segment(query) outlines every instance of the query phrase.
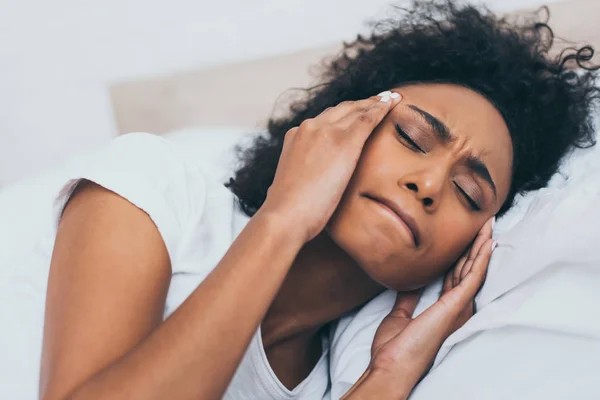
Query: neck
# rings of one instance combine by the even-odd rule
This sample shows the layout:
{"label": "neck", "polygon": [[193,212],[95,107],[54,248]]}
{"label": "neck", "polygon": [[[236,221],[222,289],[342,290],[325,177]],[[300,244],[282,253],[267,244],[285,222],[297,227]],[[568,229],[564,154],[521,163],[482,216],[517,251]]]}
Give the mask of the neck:
{"label": "neck", "polygon": [[262,322],[261,328],[263,341],[265,348],[290,340],[296,341],[301,337],[300,341],[313,339],[319,330],[344,314],[362,305],[383,291],[383,287],[371,279],[324,231],[313,240],[305,245],[298,254],[280,290]]}

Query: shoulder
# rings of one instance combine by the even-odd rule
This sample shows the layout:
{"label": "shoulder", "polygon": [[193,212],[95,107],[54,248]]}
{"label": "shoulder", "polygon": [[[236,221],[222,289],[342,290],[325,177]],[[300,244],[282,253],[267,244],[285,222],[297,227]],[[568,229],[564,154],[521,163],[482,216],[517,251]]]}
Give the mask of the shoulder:
{"label": "shoulder", "polygon": [[207,185],[206,177],[202,170],[182,156],[171,142],[157,135],[139,132],[119,136],[92,153],[79,165],[71,171],[63,182],[55,199],[55,208],[56,224],[60,219],[64,208],[81,180],[89,181],[118,195],[149,215],[163,238],[171,259],[176,257],[182,236],[186,230],[187,221],[196,220],[198,214],[203,212],[205,206]]}

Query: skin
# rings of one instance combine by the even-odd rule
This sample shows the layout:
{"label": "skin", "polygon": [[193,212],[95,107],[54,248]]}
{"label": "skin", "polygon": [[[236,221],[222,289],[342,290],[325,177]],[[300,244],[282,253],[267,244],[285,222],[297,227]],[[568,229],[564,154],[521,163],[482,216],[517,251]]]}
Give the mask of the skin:
{"label": "skin", "polygon": [[371,349],[371,361],[362,376],[343,397],[344,400],[352,400],[378,398],[387,398],[406,399],[418,382],[429,369],[440,347],[446,338],[463,325],[474,314],[474,304],[473,299],[485,279],[488,264],[496,243],[491,239],[493,219],[490,219],[481,230],[471,246],[446,275],[440,298],[416,318],[412,319],[420,294],[420,290],[409,292],[398,292],[395,303],[390,313],[383,319],[376,332]]}
{"label": "skin", "polygon": [[[337,106],[288,134],[274,183],[263,206],[243,230],[214,270],[166,321],[161,320],[172,269],[168,255],[156,227],[145,213],[114,193],[92,183],[83,184],[66,206],[57,234],[49,275],[39,396],[45,399],[138,398],[220,398],[259,323],[270,364],[282,382],[291,389],[307,375],[320,353],[319,332],[331,322],[374,297],[387,287],[404,290],[420,287],[445,271],[469,244],[487,219],[498,211],[508,191],[512,155],[507,130],[496,110],[477,93],[451,85],[418,85],[399,88],[404,100],[382,104],[377,98]],[[416,365],[411,374],[420,376],[428,359],[415,358],[408,339],[433,331],[430,326],[453,327],[479,286],[489,258],[482,245],[472,252],[481,260],[455,267],[460,278],[443,302],[418,323],[386,323],[374,347],[379,361],[351,395],[371,397],[407,365]],[[396,138],[392,121],[405,124],[407,131],[417,126],[406,107],[412,103],[443,120],[460,138],[450,146],[436,146],[426,156],[415,153]],[[485,161],[497,187],[497,202],[486,202],[483,212],[470,212],[452,189],[450,176],[465,180],[461,161],[468,152],[474,152]],[[406,233],[388,218],[376,213],[363,192],[394,196],[418,222],[423,235],[419,248],[413,248]],[[444,328],[428,341],[416,343],[429,358],[439,342],[452,329]],[[396,306],[406,308],[406,296],[400,295]],[[398,392],[414,385],[414,379]]]}
{"label": "skin", "polygon": [[[335,243],[346,251],[371,278],[386,287],[401,291],[412,290],[423,286],[442,274],[462,253],[486,221],[498,212],[509,191],[512,161],[512,144],[506,125],[498,111],[482,96],[468,89],[454,85],[432,84],[409,86],[398,89],[404,98],[384,119],[366,143],[355,173],[328,227],[328,233]],[[404,211],[412,215],[420,229],[422,240],[416,249],[403,230],[379,212],[377,204],[364,196],[365,192],[398,200]],[[453,143],[444,146],[436,140],[431,128],[411,106],[416,106],[443,121],[458,139]],[[485,163],[496,187],[496,196],[488,184],[465,165],[467,155],[477,156]],[[416,150],[396,132],[394,124],[400,125],[426,153]],[[480,205],[481,211],[474,211],[457,185]]]}
{"label": "skin", "polygon": [[[482,95],[457,85],[432,84],[408,86],[396,89],[404,98],[393,107],[367,140],[357,166],[338,206],[323,232],[303,247],[295,261],[283,286],[263,322],[263,341],[272,367],[286,386],[292,387],[310,372],[321,351],[317,331],[344,313],[363,304],[387,288],[402,291],[410,291],[424,286],[446,272],[471,243],[486,221],[498,212],[509,192],[512,161],[512,144],[506,125],[498,111]],[[418,249],[397,222],[378,211],[378,206],[362,193],[374,194],[397,199],[418,224],[422,239]],[[458,139],[451,145],[442,145],[435,140],[431,128],[421,115],[409,106],[416,106],[443,121]],[[468,155],[475,155],[485,162],[496,188],[495,196],[490,186],[466,167],[465,162]],[[416,151],[407,141],[398,136],[394,124],[400,125],[428,154]],[[474,211],[458,189],[456,182],[480,205],[481,210]],[[295,369],[290,371],[289,359],[295,359]]]}

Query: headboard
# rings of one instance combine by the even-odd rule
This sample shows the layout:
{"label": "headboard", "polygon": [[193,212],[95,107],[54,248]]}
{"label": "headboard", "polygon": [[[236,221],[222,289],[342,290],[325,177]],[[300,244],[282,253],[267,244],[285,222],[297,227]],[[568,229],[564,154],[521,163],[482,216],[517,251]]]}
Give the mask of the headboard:
{"label": "headboard", "polygon": [[[116,83],[110,86],[110,94],[119,133],[138,131],[161,133],[186,127],[201,126],[245,126],[251,128],[263,127],[268,117],[277,110],[273,108],[279,98],[280,107],[286,103],[286,96],[294,93],[286,90],[295,87],[306,87],[315,82],[313,66],[317,66],[324,57],[334,55],[341,50],[341,44],[332,44],[324,47],[267,58],[178,73],[173,75]],[[600,0],[564,0],[549,5],[551,15],[550,24],[557,37],[567,39],[577,44],[588,43],[600,51]],[[557,40],[556,51],[566,45]],[[596,56],[593,61],[600,64],[600,57]],[[243,93],[232,97],[231,93]]]}

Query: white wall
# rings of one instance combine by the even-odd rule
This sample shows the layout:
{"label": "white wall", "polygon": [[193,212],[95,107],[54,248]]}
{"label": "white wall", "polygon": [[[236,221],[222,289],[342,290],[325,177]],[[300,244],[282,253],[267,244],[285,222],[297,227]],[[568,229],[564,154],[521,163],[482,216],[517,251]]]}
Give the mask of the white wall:
{"label": "white wall", "polygon": [[[0,186],[26,176],[116,135],[106,84],[121,80],[163,74],[227,62],[276,54],[353,38],[358,31],[364,30],[364,20],[383,14],[389,0],[231,0],[227,1],[187,0],[110,0],[96,1],[74,0],[0,0]],[[541,0],[486,0],[494,9],[505,10],[537,4]]]}

